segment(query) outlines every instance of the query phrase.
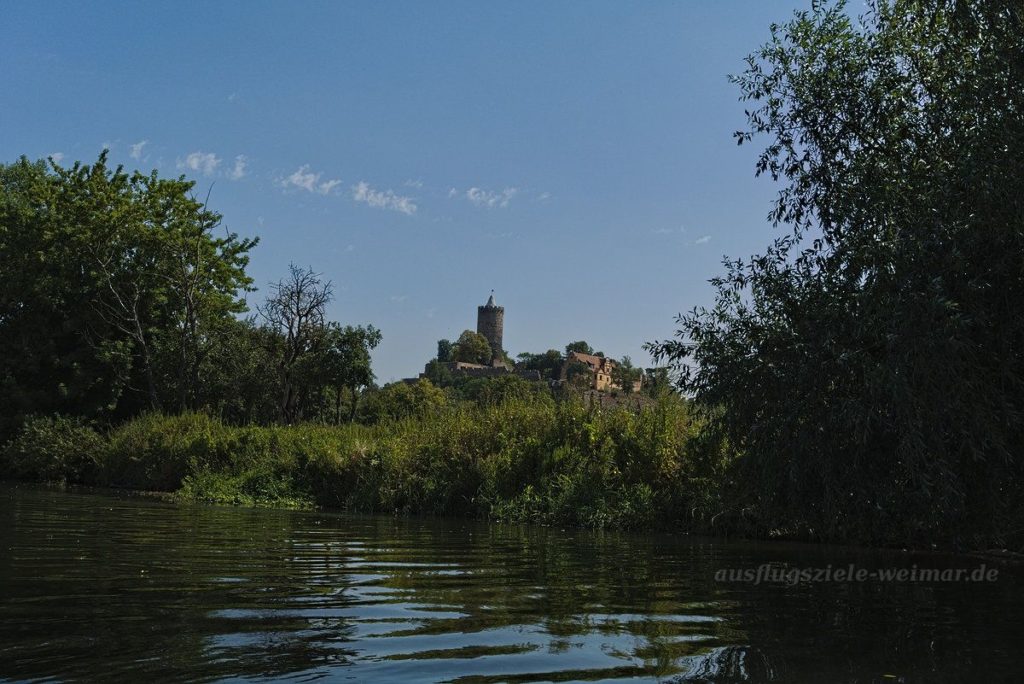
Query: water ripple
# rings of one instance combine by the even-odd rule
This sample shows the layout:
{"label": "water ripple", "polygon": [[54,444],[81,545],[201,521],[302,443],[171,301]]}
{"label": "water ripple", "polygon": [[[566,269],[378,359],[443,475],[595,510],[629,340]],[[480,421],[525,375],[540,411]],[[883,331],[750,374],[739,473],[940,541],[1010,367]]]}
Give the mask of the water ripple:
{"label": "water ripple", "polygon": [[717,584],[712,578],[719,567],[748,564],[761,553],[810,564],[809,553],[838,564],[846,552],[583,533],[466,523],[215,508],[181,508],[145,499],[0,487],[0,678],[42,681],[106,680],[245,681],[256,679],[407,682],[656,681],[874,681],[891,672],[930,680],[983,673],[995,678],[1015,668],[1015,622],[998,617],[1022,606],[1017,581],[977,589],[968,600],[944,587],[754,587]]}

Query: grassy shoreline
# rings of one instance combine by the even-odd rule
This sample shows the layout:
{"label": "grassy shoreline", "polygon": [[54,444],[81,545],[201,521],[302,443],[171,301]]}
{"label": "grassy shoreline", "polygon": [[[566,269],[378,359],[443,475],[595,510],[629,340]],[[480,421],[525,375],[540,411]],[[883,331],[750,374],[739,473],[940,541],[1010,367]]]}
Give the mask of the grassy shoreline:
{"label": "grassy shoreline", "polygon": [[716,436],[707,416],[676,395],[668,395],[640,409],[592,407],[579,401],[532,397],[482,405],[464,402],[372,424],[268,426],[231,426],[205,414],[146,414],[103,432],[72,417],[33,418],[0,451],[0,479],[84,485],[160,494],[175,502],[299,509],[324,509],[370,514],[450,516],[505,522],[846,544],[863,546],[964,552],[1022,551],[996,532],[965,520],[963,527],[939,529],[940,513],[925,516],[880,509],[871,516],[862,515],[863,507],[848,506],[834,533],[815,525],[813,506],[804,518],[778,516],[762,502],[780,494],[763,490],[748,471],[756,460]]}
{"label": "grassy shoreline", "polygon": [[229,426],[201,413],[170,416],[147,414],[102,434],[82,422],[64,418],[35,418],[2,450],[0,477],[30,481],[93,485],[121,489],[170,493],[175,500],[250,506],[335,509],[363,513],[451,515],[504,521],[575,525],[584,527],[681,529],[681,512],[706,508],[711,502],[693,468],[698,460],[690,452],[697,424],[685,402],[673,397],[639,411],[593,409],[578,402],[508,401],[492,406],[461,405],[423,416],[366,425]]}

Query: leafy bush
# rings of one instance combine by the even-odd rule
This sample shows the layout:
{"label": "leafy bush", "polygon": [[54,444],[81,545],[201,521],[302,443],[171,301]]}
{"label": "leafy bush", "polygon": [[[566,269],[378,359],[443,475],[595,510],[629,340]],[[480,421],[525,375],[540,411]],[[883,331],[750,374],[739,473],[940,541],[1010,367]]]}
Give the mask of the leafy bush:
{"label": "leafy bush", "polygon": [[81,419],[55,416],[30,418],[23,425],[15,437],[4,447],[0,465],[0,476],[31,481],[60,483],[71,482],[91,482],[95,477],[98,463],[105,457],[105,443],[102,437]]}
{"label": "leafy bush", "polygon": [[249,451],[232,430],[209,417],[201,414],[187,414],[173,417],[156,414],[146,414],[115,429],[110,435],[109,456],[103,468],[103,483],[111,486],[160,491],[173,491],[179,488],[187,475],[203,470],[224,470],[234,459],[247,457]]}
{"label": "leafy bush", "polygon": [[266,470],[255,470],[236,475],[222,472],[203,471],[184,477],[181,488],[175,493],[179,501],[202,502],[226,505],[257,506],[270,506],[282,508],[309,508],[314,504],[309,495],[302,491],[296,489],[295,483],[289,475]]}
{"label": "leafy bush", "polygon": [[372,424],[384,421],[395,421],[415,417],[423,417],[435,415],[448,406],[448,400],[444,392],[424,378],[414,383],[397,382],[386,386],[369,394],[363,404],[362,415],[364,422]]}

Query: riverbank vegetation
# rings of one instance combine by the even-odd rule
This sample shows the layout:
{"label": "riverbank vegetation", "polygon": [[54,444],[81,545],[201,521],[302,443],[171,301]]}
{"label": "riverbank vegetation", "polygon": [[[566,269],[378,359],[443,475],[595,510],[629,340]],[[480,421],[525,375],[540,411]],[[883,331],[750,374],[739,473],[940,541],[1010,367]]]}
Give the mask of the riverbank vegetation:
{"label": "riverbank vegetation", "polygon": [[[769,219],[782,231],[764,254],[725,261],[713,306],[682,315],[676,338],[651,344],[650,351],[674,371],[675,394],[663,373],[644,402],[614,407],[587,405],[571,388],[553,392],[550,381],[564,359],[559,351],[520,355],[519,362],[544,380],[532,383],[516,377],[455,380],[436,362],[424,380],[375,388],[369,356],[382,334],[371,325],[342,325],[325,317],[332,285],[310,269],[293,267],[249,318],[247,256],[257,243],[219,229],[221,218],[192,196],[192,183],[108,169],[105,154],[93,165],[18,162],[0,168],[0,438],[0,476],[168,491],[187,501],[337,507],[355,511],[449,514],[596,526],[649,527],[891,545],[1024,549],[1024,163],[1024,15],[1012,0],[911,2],[879,0],[858,20],[841,4],[821,3],[778,26],[735,81],[749,104],[749,129],[736,134],[739,144],[768,139],[756,170],[783,184]],[[438,346],[438,359],[483,357],[473,334]]]}
{"label": "riverbank vegetation", "polygon": [[[440,406],[423,397],[410,414],[369,425],[230,426],[205,414],[144,415],[102,433],[73,418],[31,419],[4,451],[3,472],[21,479],[53,481],[176,493],[180,500],[249,505],[322,506],[360,512],[443,514],[572,525],[629,527],[678,526],[680,518],[705,517],[713,508],[700,459],[690,452],[697,424],[683,400],[668,394],[641,411],[596,409],[574,400],[510,399],[496,403],[465,403]],[[422,381],[423,395],[439,391]]]}

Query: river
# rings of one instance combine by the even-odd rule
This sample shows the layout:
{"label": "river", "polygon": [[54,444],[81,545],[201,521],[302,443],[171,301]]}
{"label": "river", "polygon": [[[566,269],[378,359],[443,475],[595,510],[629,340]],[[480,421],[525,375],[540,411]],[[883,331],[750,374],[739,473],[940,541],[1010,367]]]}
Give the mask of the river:
{"label": "river", "polygon": [[[824,573],[849,568],[866,571],[977,568],[981,561],[957,557],[795,544],[734,542],[681,536],[628,535],[473,522],[174,505],[150,498],[102,493],[68,492],[0,484],[0,679],[62,681],[233,681],[526,682],[543,681],[850,682],[1019,681],[1024,578],[1016,566],[989,562],[981,581],[825,581]],[[755,573],[766,562],[759,581],[730,581],[724,572]],[[818,581],[796,581],[789,571],[818,572]]]}

